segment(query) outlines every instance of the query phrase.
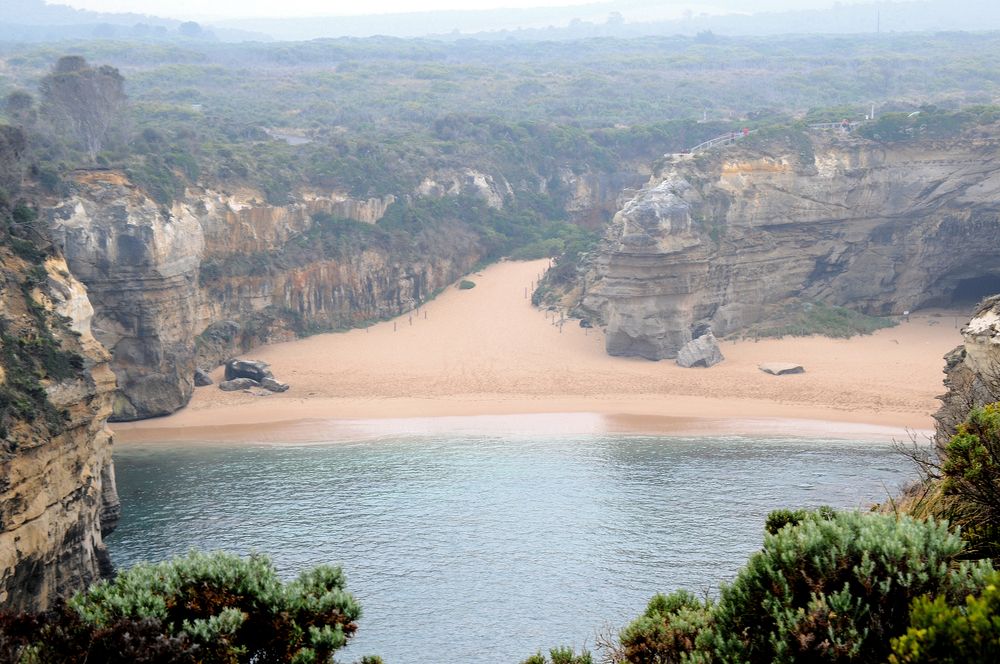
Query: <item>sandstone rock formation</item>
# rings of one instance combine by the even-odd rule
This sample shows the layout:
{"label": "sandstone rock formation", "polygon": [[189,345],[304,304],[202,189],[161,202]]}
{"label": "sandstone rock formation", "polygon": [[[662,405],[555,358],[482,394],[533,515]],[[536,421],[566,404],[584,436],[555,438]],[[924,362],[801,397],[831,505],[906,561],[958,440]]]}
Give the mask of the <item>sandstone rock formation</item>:
{"label": "sandstone rock formation", "polygon": [[117,419],[131,419],[168,414],[191,397],[195,364],[193,348],[197,315],[197,286],[199,262],[205,246],[204,231],[193,214],[165,215],[161,207],[114,172],[96,172],[79,175],[80,194],[73,196],[51,211],[55,238],[65,254],[72,273],[85,283],[97,313],[93,322],[94,336],[112,352],[119,389],[115,397],[114,414]]}
{"label": "sandstone rock formation", "polygon": [[962,330],[964,343],[945,356],[945,385],[949,390],[940,397],[942,405],[936,415],[936,444],[944,446],[955,432],[956,425],[965,420],[971,408],[1000,400],[1000,295],[995,295],[984,300],[976,310],[968,324]]}
{"label": "sandstone rock formation", "polygon": [[676,156],[618,211],[585,279],[581,312],[607,326],[607,352],[617,355],[636,355],[653,359],[672,357],[705,325],[722,337],[767,317],[775,306],[797,300],[849,307],[872,315],[889,315],[1000,288],[1000,143],[991,130],[946,143],[923,141],[883,144],[850,136],[814,133],[796,140],[762,139],[711,153]]}
{"label": "sandstone rock formation", "polygon": [[[106,424],[115,383],[107,352],[93,337],[90,326],[93,312],[83,285],[70,275],[63,259],[46,259],[41,273],[0,244],[0,388],[9,396],[9,390],[30,390],[29,382],[38,379],[45,393],[21,398],[18,407],[4,416],[3,444],[0,448],[0,607],[22,610],[44,609],[58,596],[80,589],[111,570],[103,539],[116,525],[119,513],[111,454],[111,436]],[[34,369],[24,363],[36,348],[48,348]]]}

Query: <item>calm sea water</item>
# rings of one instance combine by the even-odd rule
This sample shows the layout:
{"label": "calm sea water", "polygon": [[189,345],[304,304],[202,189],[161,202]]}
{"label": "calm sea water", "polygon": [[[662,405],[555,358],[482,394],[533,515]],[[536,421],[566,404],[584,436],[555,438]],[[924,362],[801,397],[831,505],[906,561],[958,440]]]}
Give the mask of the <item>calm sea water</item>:
{"label": "calm sea water", "polygon": [[538,650],[558,645],[593,646],[595,633],[608,625],[618,627],[641,612],[652,593],[680,588],[711,592],[731,577],[761,543],[763,519],[772,508],[829,505],[852,508],[882,500],[913,475],[907,462],[883,443],[729,437],[697,438],[619,436],[445,436],[436,435],[321,445],[139,445],[118,447],[116,461],[124,518],[108,541],[114,561],[121,567],[163,559],[193,548],[268,552],[286,577],[318,563],[340,564],[364,610],[358,635],[341,660],[379,653],[388,664],[446,663],[516,663]]}

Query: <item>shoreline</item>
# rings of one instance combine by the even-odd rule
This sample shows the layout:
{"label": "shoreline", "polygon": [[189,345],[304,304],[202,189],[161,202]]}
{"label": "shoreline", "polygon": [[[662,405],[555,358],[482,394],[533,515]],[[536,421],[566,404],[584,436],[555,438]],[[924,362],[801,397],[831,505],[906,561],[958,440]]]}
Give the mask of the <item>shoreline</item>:
{"label": "shoreline", "polygon": [[913,429],[858,421],[777,417],[711,418],[637,414],[606,414],[585,412],[548,412],[357,419],[334,419],[306,418],[253,423],[235,423],[173,427],[136,426],[120,423],[115,425],[116,444],[124,445],[220,443],[239,444],[332,444],[368,441],[388,437],[417,437],[447,434],[480,436],[565,435],[608,435],[672,437],[724,437],[757,436],[827,440],[883,442],[927,441],[933,434],[933,429]]}
{"label": "shoreline", "polygon": [[[390,432],[463,430],[505,434],[542,426],[548,432],[674,435],[785,435],[823,438],[908,439],[912,431],[923,438],[932,428],[937,395],[943,392],[943,355],[961,342],[957,312],[918,312],[896,327],[852,339],[805,337],[719,342],[726,361],[710,369],[682,369],[669,359],[658,362],[606,355],[602,331],[582,328],[570,319],[561,327],[549,313],[532,307],[525,294],[548,262],[500,262],[468,277],[477,283],[473,290],[448,289],[416,311],[370,327],[260,347],[243,356],[268,362],[277,378],[292,385],[288,392],[263,396],[198,387],[188,407],[169,416],[132,423],[111,423],[119,444],[139,442],[258,441],[320,442]],[[803,374],[770,377],[756,367],[768,361],[791,361],[806,366]],[[220,367],[211,374],[218,383],[223,373]]]}

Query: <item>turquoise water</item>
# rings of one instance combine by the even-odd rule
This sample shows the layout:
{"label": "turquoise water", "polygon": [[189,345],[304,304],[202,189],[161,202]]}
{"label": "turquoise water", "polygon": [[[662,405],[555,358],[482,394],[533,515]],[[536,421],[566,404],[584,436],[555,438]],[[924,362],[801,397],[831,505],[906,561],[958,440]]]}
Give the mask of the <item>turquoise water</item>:
{"label": "turquoise water", "polygon": [[432,436],[317,445],[129,445],[115,450],[123,519],[108,541],[114,563],[123,568],[142,560],[159,560],[194,548],[268,552],[287,577],[318,563],[341,564],[364,610],[358,635],[341,660],[379,653],[388,664],[444,663],[517,663],[535,651],[558,645],[593,646],[595,634],[607,625],[618,627],[642,611],[652,593],[680,588],[711,592],[731,577],[761,543],[763,519],[771,509],[826,504],[853,509],[883,499],[913,476],[907,461],[883,443],[729,437],[699,438],[621,436]]}

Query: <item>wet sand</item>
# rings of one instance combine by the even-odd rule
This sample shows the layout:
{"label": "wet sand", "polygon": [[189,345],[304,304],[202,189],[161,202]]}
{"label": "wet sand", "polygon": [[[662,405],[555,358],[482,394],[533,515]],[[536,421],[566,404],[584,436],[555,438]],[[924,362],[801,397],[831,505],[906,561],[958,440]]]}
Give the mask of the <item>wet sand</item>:
{"label": "wet sand", "polygon": [[[726,361],[710,369],[682,369],[669,360],[657,362],[607,356],[601,331],[584,329],[570,319],[560,329],[551,313],[534,309],[525,296],[548,262],[502,262],[469,277],[478,285],[469,291],[450,288],[416,312],[363,329],[324,335],[256,349],[246,356],[268,362],[276,377],[292,385],[289,392],[264,396],[223,392],[215,387],[198,388],[190,405],[172,416],[136,423],[113,425],[119,441],[325,441],[405,433],[464,430],[514,432],[542,429],[569,433],[610,432],[701,434],[787,434],[821,437],[900,438],[932,429],[937,395],[943,392],[943,355],[962,341],[958,328],[965,314],[922,311],[897,327],[845,341],[818,337],[720,342]],[[759,371],[758,363],[790,361],[805,366],[805,374],[772,376]]]}

